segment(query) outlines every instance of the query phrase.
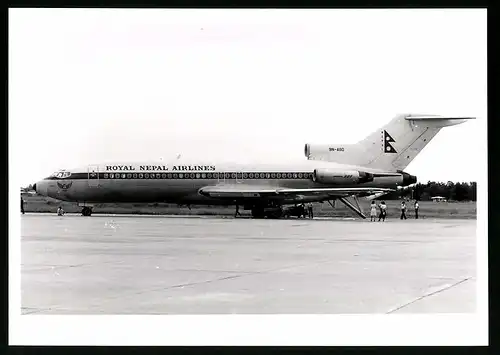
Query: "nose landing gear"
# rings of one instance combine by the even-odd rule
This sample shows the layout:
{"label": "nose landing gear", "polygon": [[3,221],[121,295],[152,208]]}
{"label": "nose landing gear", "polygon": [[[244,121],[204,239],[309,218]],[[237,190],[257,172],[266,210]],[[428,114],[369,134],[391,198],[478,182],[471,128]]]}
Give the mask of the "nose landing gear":
{"label": "nose landing gear", "polygon": [[92,212],[92,208],[90,207],[85,206],[84,208],[83,206],[82,212],[82,216],[91,216]]}

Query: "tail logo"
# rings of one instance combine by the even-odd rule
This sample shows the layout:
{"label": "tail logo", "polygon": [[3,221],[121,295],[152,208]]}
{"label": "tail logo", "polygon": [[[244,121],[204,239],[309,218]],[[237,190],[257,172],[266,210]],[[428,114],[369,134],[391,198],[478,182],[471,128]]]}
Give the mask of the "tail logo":
{"label": "tail logo", "polygon": [[392,147],[391,143],[395,143],[395,140],[390,136],[388,132],[384,130],[382,133],[383,141],[384,152],[387,153],[397,153],[397,152],[393,146]]}

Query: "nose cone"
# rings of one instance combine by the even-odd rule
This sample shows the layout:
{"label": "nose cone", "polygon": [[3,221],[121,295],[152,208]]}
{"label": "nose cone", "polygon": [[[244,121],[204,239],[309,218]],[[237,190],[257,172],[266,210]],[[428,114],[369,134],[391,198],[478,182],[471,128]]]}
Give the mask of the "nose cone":
{"label": "nose cone", "polygon": [[36,182],[33,186],[33,188],[37,194],[44,196],[49,196],[47,195],[48,185],[47,181],[43,180]]}

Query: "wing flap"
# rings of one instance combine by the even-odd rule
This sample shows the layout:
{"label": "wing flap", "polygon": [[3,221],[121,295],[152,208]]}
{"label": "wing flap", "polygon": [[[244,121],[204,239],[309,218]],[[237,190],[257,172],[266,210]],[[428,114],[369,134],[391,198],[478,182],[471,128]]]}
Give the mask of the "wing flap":
{"label": "wing flap", "polygon": [[303,194],[309,193],[314,194],[333,194],[346,195],[365,194],[369,194],[394,191],[393,189],[383,188],[366,187],[362,187],[358,188],[353,187],[351,188],[324,188],[302,189],[278,189],[276,190],[278,194],[294,194],[298,193]]}
{"label": "wing flap", "polygon": [[382,193],[387,193],[395,190],[394,189],[370,187],[331,188],[303,188],[299,189],[289,188],[282,188],[262,187],[239,185],[224,185],[222,186],[208,186],[200,189],[199,193],[204,196],[214,198],[241,199],[276,198],[297,195],[307,195],[312,196],[316,195],[339,196],[361,195],[365,196]]}
{"label": "wing flap", "polygon": [[417,120],[421,121],[430,120],[472,120],[477,118],[475,117],[470,117],[452,116],[448,116],[428,115],[412,115],[404,117],[407,120]]}

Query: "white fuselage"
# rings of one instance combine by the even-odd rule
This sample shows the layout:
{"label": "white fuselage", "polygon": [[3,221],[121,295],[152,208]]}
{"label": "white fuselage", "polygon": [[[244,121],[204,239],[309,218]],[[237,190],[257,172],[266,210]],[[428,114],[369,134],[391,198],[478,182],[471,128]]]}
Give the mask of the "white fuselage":
{"label": "white fuselage", "polygon": [[[198,191],[204,187],[224,184],[235,185],[241,184],[265,188],[273,187],[302,189],[324,187],[339,187],[339,185],[314,182],[312,176],[315,169],[327,168],[343,170],[357,170],[371,173],[384,174],[381,170],[335,163],[308,160],[291,164],[227,164],[195,163],[176,161],[172,163],[154,162],[139,163],[135,162],[105,163],[90,165],[88,167],[65,170],[36,183],[36,191],[40,194],[62,200],[82,203],[141,202],[167,202],[183,204],[227,204],[227,201],[219,200],[200,195]],[[354,185],[360,187],[365,186],[395,188],[404,184],[403,175],[392,175],[394,176],[376,177],[370,183],[359,183]],[[320,201],[329,197],[319,194],[310,201]],[[295,199],[284,200],[283,203],[294,203]],[[353,184],[344,184],[341,186],[354,186]]]}

